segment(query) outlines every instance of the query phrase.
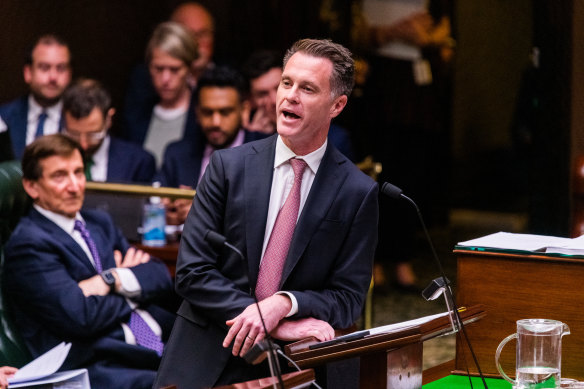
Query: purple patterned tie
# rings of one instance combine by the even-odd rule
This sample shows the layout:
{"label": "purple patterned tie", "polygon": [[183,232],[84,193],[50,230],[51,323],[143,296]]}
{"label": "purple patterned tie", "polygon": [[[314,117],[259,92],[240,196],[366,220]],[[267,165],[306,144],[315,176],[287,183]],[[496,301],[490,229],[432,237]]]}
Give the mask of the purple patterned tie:
{"label": "purple patterned tie", "polygon": [[[158,355],[162,355],[163,345],[160,339],[152,330],[139,314],[133,311],[130,317],[129,326],[136,339],[137,344],[156,351]],[[75,220],[75,224],[74,229],[80,232],[89,249],[94,260],[96,269],[98,273],[101,273],[103,269],[97,249],[96,245],[89,233],[83,222],[79,220]]]}
{"label": "purple patterned tie", "polygon": [[272,295],[277,292],[279,287],[285,262],[297,221],[300,203],[302,178],[304,170],[308,164],[303,160],[294,158],[290,160],[294,173],[294,183],[283,206],[280,210],[277,217],[263,258],[261,262],[256,289],[256,295],[258,300],[262,300]]}
{"label": "purple patterned tie", "polygon": [[156,351],[159,357],[162,353],[164,345],[160,339],[152,330],[144,320],[137,312],[133,311],[130,317],[129,326],[136,339],[137,344],[150,349]]}
{"label": "purple patterned tie", "polygon": [[101,263],[99,254],[95,243],[91,237],[84,223],[80,220],[75,220],[75,224],[74,229],[80,232],[80,233],[87,245],[93,258],[97,272],[101,273],[103,269]]}

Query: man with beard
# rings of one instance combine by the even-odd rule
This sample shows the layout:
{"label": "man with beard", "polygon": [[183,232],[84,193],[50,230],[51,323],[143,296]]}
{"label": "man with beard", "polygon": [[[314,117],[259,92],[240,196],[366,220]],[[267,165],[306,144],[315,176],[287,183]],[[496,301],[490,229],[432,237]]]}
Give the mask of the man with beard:
{"label": "man with beard", "polygon": [[110,136],[108,132],[112,125],[112,118],[116,111],[111,105],[111,96],[98,81],[90,79],[79,79],[64,93],[63,102],[64,134],[78,142],[84,151],[86,179],[94,181],[150,183],[155,172],[155,161],[153,156],[138,145]]}
{"label": "man with beard", "polygon": [[[234,147],[266,136],[261,133],[248,131],[242,127],[243,120],[249,116],[249,107],[248,102],[244,100],[245,92],[245,82],[242,76],[232,68],[226,67],[216,67],[209,70],[199,79],[195,104],[196,117],[201,131],[197,141],[183,140],[170,144],[165,151],[163,164],[157,179],[163,186],[190,188],[194,188],[202,177],[209,162],[211,155],[215,150]],[[167,206],[167,219],[170,224],[182,224],[186,217],[192,201],[183,199],[175,201]]]}
{"label": "man with beard", "polygon": [[71,57],[69,48],[66,42],[56,35],[42,35],[34,44],[27,54],[23,71],[24,79],[30,89],[30,94],[0,106],[0,127],[6,126],[12,143],[12,150],[15,158],[20,159],[26,145],[30,144],[34,139],[40,136],[59,132],[61,125],[61,98],[71,79]]}

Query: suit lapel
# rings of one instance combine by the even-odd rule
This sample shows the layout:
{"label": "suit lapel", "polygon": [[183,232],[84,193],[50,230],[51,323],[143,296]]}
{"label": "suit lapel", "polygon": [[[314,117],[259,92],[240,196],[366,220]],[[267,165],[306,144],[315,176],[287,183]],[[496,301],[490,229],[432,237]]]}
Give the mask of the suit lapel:
{"label": "suit lapel", "polygon": [[345,179],[347,174],[341,167],[347,160],[332,148],[329,141],[325,155],[324,155],[295,229],[294,233],[282,275],[281,286],[283,284],[298,262],[315,232],[324,219],[333,201],[336,197],[339,191],[341,185]]}
{"label": "suit lapel", "polygon": [[245,161],[244,182],[246,233],[246,242],[249,273],[251,278],[250,285],[255,285],[259,268],[260,259],[265,230],[273,176],[273,165],[274,161],[276,136],[273,136],[271,142],[262,142],[258,145],[254,145],[254,152],[247,155]]}
{"label": "suit lapel", "polygon": [[14,151],[15,157],[19,159],[21,158],[25,148],[26,144],[26,139],[28,116],[28,96],[23,96],[18,102],[17,109],[15,109],[15,120],[12,121],[14,125],[9,129]]}
{"label": "suit lapel", "polygon": [[65,231],[53,222],[41,214],[33,208],[30,214],[31,219],[41,228],[54,237],[54,241],[62,244],[66,250],[72,253],[74,257],[78,259],[83,265],[93,272],[96,272],[95,268],[84,251],[74,239]]}

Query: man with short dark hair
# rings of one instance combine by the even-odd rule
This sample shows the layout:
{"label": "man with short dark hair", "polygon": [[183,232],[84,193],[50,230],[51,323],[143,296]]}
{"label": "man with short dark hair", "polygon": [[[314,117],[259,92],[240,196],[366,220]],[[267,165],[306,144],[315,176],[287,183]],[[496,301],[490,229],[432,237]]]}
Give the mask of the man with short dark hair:
{"label": "man with short dark hair", "polygon": [[14,157],[20,160],[26,145],[30,144],[34,139],[40,136],[59,132],[61,125],[61,97],[71,80],[71,55],[67,43],[56,35],[42,35],[34,44],[26,56],[23,71],[24,79],[30,90],[30,94],[0,106],[0,133],[7,130],[10,135]]}
{"label": "man with short dark hair", "polygon": [[90,79],[79,79],[70,86],[63,96],[63,106],[64,128],[63,133],[78,142],[84,150],[86,179],[94,181],[150,183],[155,173],[155,161],[153,156],[138,145],[110,136],[109,131],[112,125],[112,119],[116,111],[111,105],[111,96],[98,81]]}
{"label": "man with short dark hair", "polygon": [[[248,58],[242,67],[242,72],[248,81],[249,87],[249,97],[251,104],[251,114],[248,119],[244,124],[245,128],[251,131],[255,131],[267,134],[272,134],[276,132],[276,93],[279,86],[282,73],[282,57],[279,52],[271,50],[259,50],[252,53]],[[335,147],[351,160],[354,160],[354,153],[349,133],[342,127],[335,124],[331,124],[329,129],[328,138]]]}
{"label": "man with short dark hair", "polygon": [[[370,281],[374,250],[377,242],[378,186],[335,148],[327,139],[331,120],[344,109],[353,86],[354,67],[350,52],[342,46],[327,40],[304,39],[295,43],[284,58],[284,68],[277,94],[277,134],[236,148],[219,150],[214,153],[200,183],[182,235],[176,275],[176,290],[183,299],[155,384],[155,388],[176,384],[179,389],[211,387],[270,375],[265,365],[248,366],[241,357],[266,336],[251,292],[255,291],[267,330],[276,340],[287,342],[313,336],[322,341],[334,337],[334,328],[348,328],[359,317]],[[247,257],[246,263],[232,250],[212,248],[204,239],[208,231],[220,233]]]}
{"label": "man with short dark hair", "polygon": [[99,211],[80,211],[84,201],[85,177],[81,147],[74,141],[60,133],[39,138],[25,148],[22,163],[24,189],[33,200],[33,207],[27,216],[22,218],[6,245],[2,288],[13,311],[25,344],[33,357],[37,357],[62,342],[72,342],[72,347],[61,369],[87,368],[92,388],[151,388],[160,359],[163,345],[175,317],[153,303],[172,291],[172,283],[165,264],[130,246],[107,214]]}
{"label": "man with short dark hair", "polygon": [[[200,78],[195,98],[195,110],[200,132],[196,141],[183,140],[172,143],[165,149],[163,164],[156,179],[164,186],[187,188],[195,188],[203,175],[213,152],[219,149],[235,147],[245,143],[266,137],[262,133],[248,131],[242,127],[243,119],[249,115],[249,105],[245,98],[245,82],[242,76],[235,70],[229,67],[221,66],[209,70]],[[170,224],[183,224],[193,201],[179,199],[167,204],[167,219]]]}

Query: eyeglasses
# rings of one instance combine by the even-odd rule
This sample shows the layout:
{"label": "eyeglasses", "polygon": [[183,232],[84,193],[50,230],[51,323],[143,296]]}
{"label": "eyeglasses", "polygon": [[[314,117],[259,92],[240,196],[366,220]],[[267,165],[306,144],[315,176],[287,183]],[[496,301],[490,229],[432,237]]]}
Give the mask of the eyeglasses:
{"label": "eyeglasses", "polygon": [[88,132],[82,132],[65,128],[62,131],[63,134],[78,142],[84,137],[88,142],[95,143],[100,141],[105,138],[107,134],[107,130],[104,124],[104,126],[101,130]]}

